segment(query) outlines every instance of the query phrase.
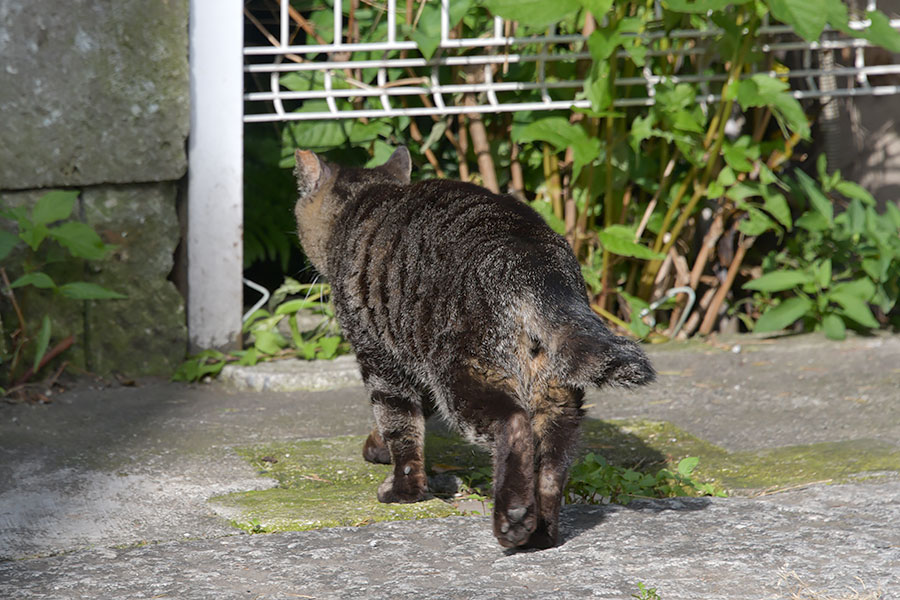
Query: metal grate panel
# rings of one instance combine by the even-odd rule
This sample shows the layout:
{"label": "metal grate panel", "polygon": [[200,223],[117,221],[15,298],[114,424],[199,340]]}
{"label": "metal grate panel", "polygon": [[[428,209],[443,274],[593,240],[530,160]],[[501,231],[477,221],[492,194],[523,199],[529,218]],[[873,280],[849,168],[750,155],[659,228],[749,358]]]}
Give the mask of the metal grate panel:
{"label": "metal grate panel", "polygon": [[[588,100],[574,98],[585,82],[580,79],[557,80],[546,78],[547,65],[556,62],[579,64],[590,60],[585,36],[557,33],[552,29],[544,36],[515,37],[511,23],[494,16],[492,30],[477,38],[455,38],[449,25],[450,0],[441,0],[440,40],[436,54],[429,59],[422,55],[415,41],[400,38],[395,0],[366,3],[385,14],[387,35],[384,41],[373,43],[347,43],[347,25],[338,0],[333,9],[333,43],[327,44],[293,45],[301,18],[286,0],[280,0],[273,14],[276,24],[270,27],[262,23],[245,9],[245,13],[270,43],[244,48],[245,72],[256,79],[262,91],[245,92],[245,122],[359,118],[568,109],[591,106]],[[900,94],[900,65],[893,56],[884,64],[872,64],[869,42],[827,30],[819,42],[809,43],[797,37],[788,26],[763,24],[760,51],[782,57],[787,53],[799,58],[798,67],[769,74],[790,79],[797,99]],[[686,59],[709,52],[709,41],[723,31],[712,29],[642,34],[641,39],[648,56],[667,55]],[[636,76],[617,78],[615,85],[621,88],[643,87],[645,96],[616,98],[615,107],[653,105],[654,87],[664,79],[646,71]],[[727,75],[686,72],[666,79],[671,82],[722,83]],[[513,65],[534,65],[534,82],[503,81],[504,71]],[[292,91],[283,84],[282,77],[290,73],[305,73],[317,83],[310,90]],[[655,43],[664,37],[691,41],[679,50],[662,49]],[[327,110],[295,111],[306,100],[325,100]],[[403,97],[421,97],[425,106],[403,106]],[[458,102],[463,94],[474,94],[479,99],[475,104]],[[868,21],[851,21],[853,29],[866,29]],[[352,108],[340,107],[337,100],[353,100]],[[711,102],[719,98],[713,93],[697,100]],[[367,78],[354,76],[364,70],[375,73]],[[893,19],[890,26],[900,30],[900,19]],[[381,52],[381,58],[359,57]],[[850,65],[837,64],[836,56]],[[871,0],[866,9],[876,8]],[[563,44],[570,50],[558,51]]]}

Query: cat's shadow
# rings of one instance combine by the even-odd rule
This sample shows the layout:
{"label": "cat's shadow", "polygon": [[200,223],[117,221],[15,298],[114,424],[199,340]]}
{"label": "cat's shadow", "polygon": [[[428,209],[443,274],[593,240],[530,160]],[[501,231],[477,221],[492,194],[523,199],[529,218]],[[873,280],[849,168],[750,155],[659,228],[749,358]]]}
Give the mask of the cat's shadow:
{"label": "cat's shadow", "polygon": [[689,512],[706,509],[712,502],[708,497],[677,497],[661,499],[638,499],[631,501],[628,505],[614,504],[599,505],[575,504],[564,506],[561,511],[560,520],[560,545],[563,545],[600,526],[617,513],[624,511],[637,511],[658,513],[664,511]]}

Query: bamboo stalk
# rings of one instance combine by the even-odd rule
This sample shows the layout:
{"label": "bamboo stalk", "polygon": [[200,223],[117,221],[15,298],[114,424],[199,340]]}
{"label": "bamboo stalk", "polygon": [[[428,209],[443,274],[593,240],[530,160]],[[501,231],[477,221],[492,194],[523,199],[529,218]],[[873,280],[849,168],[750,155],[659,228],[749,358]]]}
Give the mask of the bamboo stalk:
{"label": "bamboo stalk", "polygon": [[701,276],[704,270],[713,249],[724,231],[724,218],[723,213],[720,209],[716,214],[711,225],[704,238],[693,267],[691,271],[689,284],[692,289],[696,290]]}
{"label": "bamboo stalk", "polygon": [[698,333],[701,335],[708,335],[715,323],[720,307],[731,288],[748,249],[752,246],[755,241],[756,237],[748,237],[739,243],[737,250],[727,273],[726,278],[717,291],[709,307],[706,312]]}

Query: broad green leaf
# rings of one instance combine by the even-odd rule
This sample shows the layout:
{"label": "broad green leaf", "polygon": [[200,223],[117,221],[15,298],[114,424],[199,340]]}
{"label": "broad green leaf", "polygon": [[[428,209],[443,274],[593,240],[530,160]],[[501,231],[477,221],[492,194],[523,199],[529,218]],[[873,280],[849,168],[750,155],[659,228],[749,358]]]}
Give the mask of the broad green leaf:
{"label": "broad green leaf", "polygon": [[649,308],[649,303],[642,299],[631,295],[620,289],[617,293],[624,299],[628,305],[630,314],[630,319],[629,328],[634,334],[640,338],[644,338],[653,330],[648,324],[644,322],[640,315],[642,311]]}
{"label": "broad green leaf", "polygon": [[260,308],[249,315],[244,321],[242,327],[242,331],[246,333],[250,332],[252,328],[259,320],[269,318],[272,316],[269,312],[264,309]]}
{"label": "broad green leaf", "polygon": [[867,258],[862,261],[862,267],[865,272],[872,280],[881,282],[886,280],[888,271],[892,262],[891,257],[887,256],[880,256],[876,258]]}
{"label": "broad green leaf", "polygon": [[608,61],[594,61],[591,67],[588,77],[585,78],[583,90],[584,97],[591,102],[591,108],[595,111],[603,111],[611,107],[614,98],[614,94],[609,76],[610,66]]}
{"label": "broad green leaf", "polygon": [[348,140],[353,144],[366,144],[382,137],[388,137],[392,130],[391,124],[385,119],[376,119],[365,123],[359,120],[354,121],[348,135]]}
{"label": "broad green leaf", "polygon": [[777,193],[764,192],[764,202],[763,209],[771,215],[789,231],[792,227],[792,220],[790,208],[786,199],[781,193]]}
{"label": "broad green leaf", "polygon": [[825,289],[829,287],[831,283],[832,271],[832,262],[830,258],[822,261],[813,267],[816,283],[820,289]]}
{"label": "broad green leaf", "polygon": [[825,316],[822,321],[822,326],[825,334],[828,339],[837,340],[843,340],[846,336],[846,328],[842,318],[841,317],[832,313]]}
{"label": "broad green leaf", "polygon": [[780,21],[792,27],[798,35],[811,42],[818,40],[826,24],[828,14],[825,9],[825,4],[823,0],[767,0],[773,16]]}
{"label": "broad green leaf", "polygon": [[312,360],[315,358],[317,350],[317,346],[316,342],[312,341],[307,341],[297,347],[298,351],[303,355],[304,359],[308,360]]}
{"label": "broad green leaf", "polygon": [[769,292],[774,292],[788,290],[804,284],[813,282],[812,276],[808,273],[804,271],[794,270],[783,270],[765,274],[744,284],[743,288],[745,289]]}
{"label": "broad green leaf", "polygon": [[845,294],[854,296],[863,301],[869,301],[876,292],[876,286],[872,281],[866,278],[860,278],[853,281],[839,283],[833,286],[832,293]]}
{"label": "broad green leaf", "polygon": [[754,107],[768,106],[774,104],[782,93],[789,89],[789,85],[780,80],[765,74],[756,74],[747,79],[741,80],[736,89],[737,93],[736,98],[738,102],[744,110]]}
{"label": "broad green leaf", "polygon": [[379,139],[376,139],[373,144],[372,156],[365,166],[367,168],[372,168],[384,164],[396,149],[393,146]]}
{"label": "broad green leaf", "polygon": [[540,119],[522,128],[514,130],[513,137],[515,142],[542,141],[550,143],[557,152],[572,147],[574,161],[572,178],[576,180],[582,168],[597,158],[601,151],[601,144],[599,140],[588,135],[582,126],[570,123],[566,118],[553,116]]}
{"label": "broad green leaf", "polygon": [[601,20],[603,15],[613,6],[613,0],[579,0],[579,3],[595,17],[599,20]]}
{"label": "broad green leaf", "polygon": [[845,315],[863,326],[873,328],[878,328],[879,324],[873,315],[866,302],[855,295],[844,292],[831,292],[827,297],[842,307]]}
{"label": "broad green leaf", "polygon": [[48,228],[42,224],[34,225],[30,221],[20,221],[20,229],[19,236],[33,251],[37,251],[43,241],[49,233]]}
{"label": "broad green leaf", "polygon": [[729,188],[726,195],[731,199],[738,203],[747,198],[754,197],[760,195],[760,189],[757,183],[737,183]]}
{"label": "broad green leaf", "polygon": [[338,346],[341,340],[340,336],[326,336],[319,339],[320,350],[316,353],[318,358],[329,359],[333,358],[337,352]]}
{"label": "broad green leaf", "polygon": [[25,274],[13,281],[10,285],[11,288],[19,288],[27,285],[31,285],[37,288],[46,289],[51,289],[56,288],[56,285],[49,276],[42,272],[34,272]]}
{"label": "broad green leaf", "polygon": [[748,153],[746,148],[726,141],[723,145],[722,152],[727,164],[736,171],[743,172],[749,172],[753,170],[753,165],[748,159]]}
{"label": "broad green leaf", "polygon": [[[307,121],[289,121],[283,129],[282,147],[287,148],[301,148],[319,151],[324,151],[341,146],[347,142],[349,130],[352,126],[353,121],[329,120],[311,120]],[[328,111],[328,105],[322,100],[309,100],[304,102],[303,107],[297,112],[313,112]],[[280,163],[281,167],[293,166],[294,162],[293,152],[288,156],[284,157]]]}
{"label": "broad green leaf", "polygon": [[588,39],[587,45],[592,57],[594,61],[598,62],[605,61],[613,54],[622,41],[622,36],[617,28],[603,27],[592,32]]}
{"label": "broad green leaf", "polygon": [[264,329],[254,331],[254,346],[260,353],[272,355],[276,354],[287,345],[287,340],[276,331]]}
{"label": "broad green leaf", "polygon": [[516,21],[523,24],[537,27],[560,21],[580,7],[580,2],[576,0],[559,0],[552,2],[544,0],[485,0],[484,5],[493,15]]}
{"label": "broad green leaf", "polygon": [[810,139],[810,129],[809,120],[799,102],[789,93],[786,92],[777,96],[772,105],[773,113],[780,124],[792,130],[804,139]]}
{"label": "broad green leaf", "polygon": [[758,236],[770,230],[780,231],[776,223],[760,210],[754,207],[746,207],[748,219],[741,220],[738,227],[740,231],[746,235],[753,236]]}
{"label": "broad green leaf", "polygon": [[724,166],[720,171],[717,177],[717,182],[724,187],[729,187],[735,184],[737,180],[736,176],[733,169],[728,166]]}
{"label": "broad green leaf", "polygon": [[46,225],[61,220],[69,218],[73,210],[74,204],[79,192],[73,191],[53,190],[40,197],[35,205],[32,214],[32,221],[37,225]]}
{"label": "broad green leaf", "polygon": [[824,231],[828,230],[832,227],[827,218],[818,212],[810,210],[802,214],[795,222],[795,226],[811,232]]}
{"label": "broad green leaf", "polygon": [[11,252],[13,248],[17,245],[20,240],[18,236],[10,232],[4,230],[0,230],[0,261],[4,260]]}
{"label": "broad green leaf", "polygon": [[634,242],[634,231],[627,227],[620,225],[613,225],[598,233],[598,237],[603,248],[613,254],[648,260],[661,260],[665,258],[664,254],[656,252],[645,246]]}
{"label": "broad green leaf", "polygon": [[856,37],[860,37],[859,32],[855,31],[849,27],[849,18],[846,4],[841,0],[824,0],[824,9],[827,21],[832,27],[849,35]]}
{"label": "broad green leaf", "polygon": [[886,206],[886,210],[885,214],[895,228],[900,229],[900,209],[892,203],[888,202]]}
{"label": "broad green leaf", "polygon": [[690,476],[700,461],[698,457],[686,457],[679,462],[677,466],[677,472],[681,475],[685,477]]}
{"label": "broad green leaf", "polygon": [[860,235],[866,230],[866,212],[861,201],[855,197],[847,207],[845,214],[846,214],[851,234]]}
{"label": "broad green leaf", "polygon": [[868,40],[875,44],[895,53],[900,53],[900,33],[891,26],[890,21],[885,14],[879,11],[869,11],[866,16],[871,20],[871,25],[863,32],[863,36]]}
{"label": "broad green leaf", "polygon": [[81,222],[71,221],[49,229],[49,235],[59,243],[67,248],[73,256],[94,260],[105,257],[109,249],[91,227]]}
{"label": "broad green leaf", "polygon": [[826,219],[830,226],[833,222],[833,207],[831,202],[822,192],[817,185],[815,181],[799,169],[796,173],[797,179],[811,204],[814,209]]}
{"label": "broad green leaf", "polygon": [[745,2],[730,0],[663,0],[663,6],[669,10],[684,13],[694,13],[705,14],[711,11],[719,11],[732,4],[741,4]]}
{"label": "broad green leaf", "polygon": [[274,314],[279,315],[295,313],[300,310],[304,309],[313,308],[321,304],[317,301],[305,299],[297,299],[281,303],[275,310]]}
{"label": "broad green leaf", "polygon": [[717,199],[725,195],[726,191],[725,187],[721,185],[718,181],[713,181],[706,187],[706,197],[712,199]]}
{"label": "broad green leaf", "polygon": [[837,183],[835,187],[836,191],[837,191],[849,199],[857,199],[867,206],[873,206],[877,203],[871,193],[861,186],[851,181],[842,180]]}
{"label": "broad green leaf", "polygon": [[86,282],[72,282],[59,286],[59,290],[62,295],[66,297],[78,300],[91,300],[122,299],[127,298],[127,296],[94,283]]}
{"label": "broad green leaf", "polygon": [[51,334],[51,322],[49,316],[45,314],[43,317],[41,328],[36,339],[35,354],[33,365],[33,371],[37,372],[40,364],[46,352],[49,345]]}
{"label": "broad green leaf", "polygon": [[801,296],[790,298],[784,301],[777,306],[771,308],[764,313],[756,323],[754,329],[755,332],[769,332],[781,330],[791,325],[810,311],[813,307],[813,303],[808,299]]}
{"label": "broad green leaf", "polygon": [[431,2],[426,2],[419,19],[416,28],[410,35],[411,39],[415,41],[420,51],[425,59],[431,59],[440,44],[441,34],[441,11],[439,3]]}
{"label": "broad green leaf", "polygon": [[533,209],[540,214],[546,223],[557,233],[561,235],[565,235],[565,224],[563,220],[556,216],[549,202],[542,201],[538,200],[530,204]]}
{"label": "broad green leaf", "polygon": [[[291,91],[300,91],[321,90],[325,88],[325,74],[321,71],[294,71],[286,74],[280,77],[279,84]],[[345,80],[344,74],[340,72],[332,72],[331,85],[332,89],[347,89],[351,87]]]}
{"label": "broad green leaf", "polygon": [[240,356],[237,364],[244,366],[254,366],[259,360],[259,355],[255,346],[242,351],[235,351],[234,354]]}

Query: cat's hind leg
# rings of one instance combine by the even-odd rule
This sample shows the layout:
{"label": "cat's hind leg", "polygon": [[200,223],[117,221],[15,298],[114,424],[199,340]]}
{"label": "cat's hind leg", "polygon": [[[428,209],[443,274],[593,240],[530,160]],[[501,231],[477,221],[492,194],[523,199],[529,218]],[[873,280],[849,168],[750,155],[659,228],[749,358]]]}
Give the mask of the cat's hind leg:
{"label": "cat's hind leg", "polygon": [[498,419],[495,426],[494,461],[494,511],[493,516],[494,534],[500,544],[505,547],[514,547],[524,545],[535,530],[538,516],[534,490],[534,465],[532,432],[527,413],[523,410],[513,410],[507,417]]}
{"label": "cat's hind leg", "polygon": [[391,458],[390,451],[383,439],[377,426],[372,429],[364,444],[363,451],[363,456],[366,461],[376,464],[391,464]]}
{"label": "cat's hind leg", "polygon": [[545,395],[536,402],[533,408],[532,424],[535,436],[536,470],[536,495],[538,506],[538,516],[537,525],[525,546],[535,548],[549,548],[557,545],[559,540],[559,517],[562,499],[570,465],[577,445],[579,425],[584,413],[582,407],[583,391],[568,387],[551,387]]}
{"label": "cat's hind leg", "polygon": [[534,479],[535,472],[533,435],[529,415],[522,403],[508,390],[502,379],[495,379],[482,372],[467,372],[459,376],[452,387],[454,417],[463,429],[490,443],[493,456],[493,533],[502,546],[510,548],[525,544],[536,527],[538,517]]}
{"label": "cat's hind leg", "polygon": [[386,503],[410,503],[425,500],[427,493],[427,479],[424,468],[424,437],[425,421],[421,403],[416,399],[410,399],[399,394],[375,390],[371,395],[377,430],[384,445],[388,450],[390,461],[394,466],[393,471],[378,488],[377,496],[379,501]]}

